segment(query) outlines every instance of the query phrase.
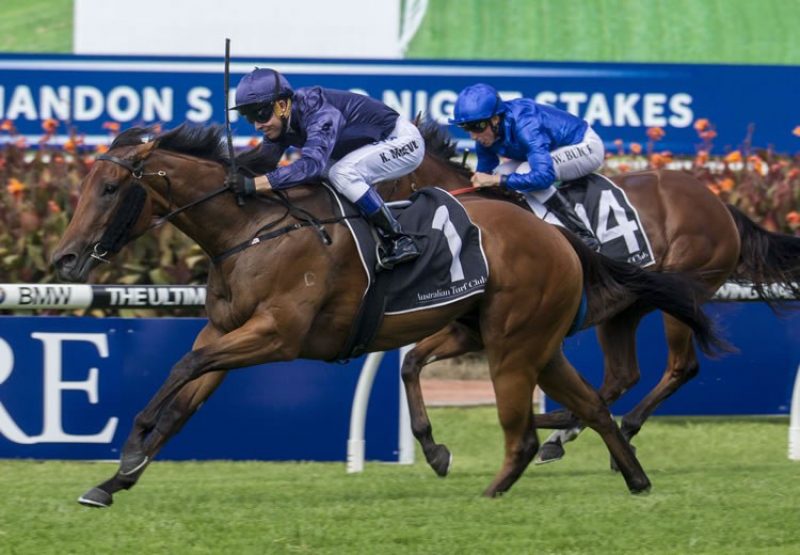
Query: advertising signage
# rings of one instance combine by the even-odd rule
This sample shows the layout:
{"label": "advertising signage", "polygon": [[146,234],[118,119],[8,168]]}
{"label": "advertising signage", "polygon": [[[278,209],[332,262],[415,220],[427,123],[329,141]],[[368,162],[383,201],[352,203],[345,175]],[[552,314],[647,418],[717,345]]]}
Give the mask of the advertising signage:
{"label": "advertising signage", "polygon": [[[505,98],[524,96],[565,109],[591,122],[611,148],[614,141],[646,143],[646,128],[661,127],[667,133],[656,148],[680,153],[695,153],[700,141],[692,124],[701,117],[710,120],[718,132],[712,154],[739,148],[748,136],[756,147],[772,147],[781,152],[793,153],[800,150],[800,138],[792,133],[800,123],[800,107],[795,92],[800,84],[800,72],[792,66],[767,66],[577,63],[275,59],[237,58],[232,61],[232,84],[255,67],[273,67],[285,73],[295,87],[317,85],[360,92],[382,100],[410,118],[422,112],[445,126],[459,89],[479,81],[493,84]],[[61,121],[55,141],[65,139],[71,125],[90,144],[109,142],[108,122],[118,122],[121,128],[158,123],[168,129],[185,122],[203,124],[224,122],[223,59],[219,58],[46,55],[7,55],[0,56],[0,121],[11,120],[19,133],[37,141],[42,134],[42,122],[51,118]],[[253,128],[233,115],[234,132],[240,145],[252,138]],[[450,128],[456,138],[467,139],[461,131]],[[0,139],[8,141],[7,132]]]}
{"label": "advertising signage", "polygon": [[[0,321],[0,458],[117,460],[134,418],[164,381],[173,365],[187,352],[207,320],[200,318],[143,318],[15,317],[1,316]],[[266,364],[231,371],[225,380],[158,457],[162,459],[220,459],[345,461],[353,399],[364,359],[355,359],[339,365],[307,360]],[[400,381],[397,370],[399,361],[396,351],[384,356],[372,387],[364,429],[365,455],[368,460],[399,461]]]}

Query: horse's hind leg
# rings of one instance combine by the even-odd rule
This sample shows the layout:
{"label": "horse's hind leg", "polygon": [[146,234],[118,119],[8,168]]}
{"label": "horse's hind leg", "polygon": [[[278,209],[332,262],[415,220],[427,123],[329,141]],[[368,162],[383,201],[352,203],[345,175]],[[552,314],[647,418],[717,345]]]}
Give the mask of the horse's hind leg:
{"label": "horse's hind leg", "polygon": [[622,418],[622,433],[629,441],[638,433],[646,420],[661,403],[697,374],[700,369],[692,339],[692,331],[685,325],[665,313],[664,317],[665,329],[669,352],[666,370],[660,381],[634,409]]}
{"label": "horse's hind leg", "polygon": [[406,356],[403,362],[401,373],[406,392],[410,416],[412,432],[420,444],[427,461],[437,475],[443,477],[448,474],[452,459],[451,453],[445,445],[436,443],[433,438],[432,427],[426,409],[419,380],[420,372],[425,365],[436,360],[446,359],[483,348],[480,338],[464,324],[453,322],[435,334],[419,342]]}
{"label": "horse's hind leg", "polygon": [[620,469],[631,493],[641,493],[649,490],[651,484],[629,444],[625,439],[598,392],[588,385],[567,360],[559,351],[539,375],[539,384],[547,394],[576,414],[584,423],[593,429],[600,435]]}
{"label": "horse's hind leg", "polygon": [[[636,330],[645,312],[639,308],[634,307],[597,326],[597,336],[604,355],[604,380],[598,393],[609,407],[623,394],[637,383],[640,377],[636,348]],[[571,417],[571,425],[561,426],[562,430],[552,433],[542,445],[537,458],[537,464],[553,462],[562,459],[565,453],[563,445],[576,439],[586,426],[567,410],[565,415],[560,413],[561,419]],[[537,416],[537,424],[539,428],[552,427],[548,415]]]}
{"label": "horse's hind leg", "polygon": [[[530,364],[521,359],[515,369],[501,369],[497,373],[493,367],[493,383],[496,395],[498,416],[505,435],[505,455],[502,468],[482,495],[489,497],[494,497],[504,493],[514,484],[528,466],[538,450],[539,443],[536,432],[532,407],[532,397],[535,384],[531,373],[521,370],[530,368]],[[514,367],[512,362],[508,367]]]}

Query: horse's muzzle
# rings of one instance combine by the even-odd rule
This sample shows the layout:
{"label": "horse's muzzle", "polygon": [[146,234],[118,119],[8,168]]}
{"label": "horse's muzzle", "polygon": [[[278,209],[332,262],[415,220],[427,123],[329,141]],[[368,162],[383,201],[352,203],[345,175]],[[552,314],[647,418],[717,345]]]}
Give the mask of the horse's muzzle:
{"label": "horse's muzzle", "polygon": [[87,253],[82,255],[72,251],[57,252],[52,256],[52,264],[55,270],[57,276],[61,281],[75,283],[83,283],[87,281],[90,271],[99,263]]}

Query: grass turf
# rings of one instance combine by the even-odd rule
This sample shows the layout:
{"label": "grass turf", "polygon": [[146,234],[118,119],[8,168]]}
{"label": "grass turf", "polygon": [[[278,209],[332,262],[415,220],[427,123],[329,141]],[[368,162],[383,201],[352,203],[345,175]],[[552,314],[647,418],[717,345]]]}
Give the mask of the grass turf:
{"label": "grass turf", "polygon": [[0,52],[65,53],[72,52],[73,38],[73,0],[3,0],[0,4]]}
{"label": "grass turf", "polygon": [[368,463],[362,475],[346,475],[343,463],[186,462],[155,462],[132,491],[117,494],[112,509],[92,510],[77,505],[76,496],[110,476],[116,466],[102,463],[0,461],[0,552],[7,553],[350,553],[599,553],[628,554],[723,553],[797,553],[800,549],[800,526],[796,522],[796,501],[800,496],[799,465],[786,458],[787,419],[653,419],[637,441],[641,460],[655,487],[647,496],[630,496],[621,477],[609,472],[607,452],[595,434],[589,432],[568,448],[567,458],[560,463],[530,468],[507,495],[494,501],[479,497],[501,463],[502,438],[493,408],[445,409],[430,411],[437,438],[451,446],[455,466],[447,479],[436,478],[418,452],[416,464],[409,466]]}
{"label": "grass turf", "polygon": [[562,0],[430,0],[425,18],[410,45],[407,57],[479,60],[613,61],[632,62],[800,64],[800,42],[795,39],[794,25],[800,18],[800,3],[780,0],[762,0],[758,2],[743,0],[597,0],[567,3]]}

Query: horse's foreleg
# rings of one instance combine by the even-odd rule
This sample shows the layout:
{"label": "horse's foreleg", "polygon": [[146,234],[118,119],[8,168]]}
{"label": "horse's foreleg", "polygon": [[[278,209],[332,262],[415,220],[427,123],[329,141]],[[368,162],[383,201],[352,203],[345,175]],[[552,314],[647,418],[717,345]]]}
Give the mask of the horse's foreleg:
{"label": "horse's foreleg", "polygon": [[[157,423],[141,444],[141,449],[132,450],[126,446],[122,452],[120,467],[112,478],[92,489],[79,498],[79,502],[85,505],[95,507],[109,507],[113,501],[113,494],[124,489],[129,489],[134,486],[146,468],[170,437],[178,433],[183,426],[224,379],[228,371],[215,371],[204,375],[184,386],[172,400],[163,412]],[[134,429],[131,433],[139,433]]]}
{"label": "horse's foreleg", "polygon": [[573,412],[586,424],[599,434],[619,466],[631,493],[640,493],[650,489],[650,482],[635,455],[630,445],[625,439],[597,391],[590,387],[566,359],[560,351],[540,374],[539,383],[545,393],[553,398]]}
{"label": "horse's foreleg", "polygon": [[106,507],[111,504],[113,493],[133,486],[155,454],[171,436],[175,434],[221,381],[227,368],[236,368],[269,360],[270,355],[280,356],[281,339],[277,333],[274,320],[268,316],[257,319],[252,319],[239,329],[222,336],[208,325],[196,339],[195,349],[187,354],[174,366],[165,382],[135,419],[133,428],[124,445],[119,469],[115,476],[81,497],[79,501],[87,506]]}
{"label": "horse's foreleg", "polygon": [[[636,330],[643,314],[642,310],[634,307],[597,326],[597,336],[604,355],[604,379],[598,393],[609,407],[626,391],[635,386],[639,379],[640,375],[636,351]],[[537,465],[560,460],[565,454],[564,445],[578,437],[585,427],[570,411],[562,410],[537,416],[537,427],[542,428],[557,428],[561,430],[550,435],[543,444],[537,457]]]}
{"label": "horse's foreleg", "polygon": [[419,342],[406,356],[403,362],[401,373],[406,393],[410,416],[412,432],[420,444],[427,461],[437,475],[443,477],[448,474],[453,456],[445,445],[436,443],[433,438],[432,428],[425,406],[419,378],[422,368],[433,361],[446,359],[469,352],[480,350],[483,346],[479,338],[465,326],[457,322],[453,322],[443,329]]}
{"label": "horse's foreleg", "polygon": [[242,326],[231,332],[206,342],[185,355],[172,369],[167,379],[141,412],[136,417],[135,428],[139,433],[130,436],[125,448],[132,450],[139,448],[146,435],[152,431],[162,411],[174,396],[184,385],[210,371],[225,369],[232,369],[273,360],[290,359],[297,355],[286,357],[281,355],[280,350],[286,346],[276,328],[276,322],[268,313],[257,317],[253,317]]}

